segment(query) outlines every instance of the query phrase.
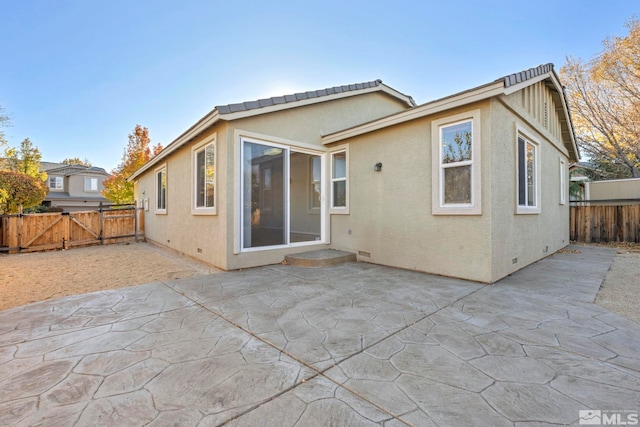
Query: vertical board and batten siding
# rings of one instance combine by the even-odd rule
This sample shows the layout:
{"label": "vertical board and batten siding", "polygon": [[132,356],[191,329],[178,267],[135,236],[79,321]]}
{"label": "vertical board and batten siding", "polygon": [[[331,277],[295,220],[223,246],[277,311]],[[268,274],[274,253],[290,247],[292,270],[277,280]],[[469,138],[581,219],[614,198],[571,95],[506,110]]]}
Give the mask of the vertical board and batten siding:
{"label": "vertical board and batten siding", "polygon": [[561,127],[560,118],[561,110],[558,111],[552,92],[542,81],[533,85],[524,88],[520,91],[521,95],[520,101],[522,106],[545,128],[555,137],[561,141]]}
{"label": "vertical board and batten siding", "polygon": [[591,243],[614,242],[640,242],[640,205],[630,205],[596,206],[579,205],[570,207],[570,237],[572,241]]}
{"label": "vertical board and batten siding", "polygon": [[58,213],[7,215],[0,217],[0,252],[27,252],[69,248],[75,246],[79,246],[120,243],[143,237],[143,226],[141,210],[134,208],[125,209],[111,209],[99,211],[87,211],[67,213]]}

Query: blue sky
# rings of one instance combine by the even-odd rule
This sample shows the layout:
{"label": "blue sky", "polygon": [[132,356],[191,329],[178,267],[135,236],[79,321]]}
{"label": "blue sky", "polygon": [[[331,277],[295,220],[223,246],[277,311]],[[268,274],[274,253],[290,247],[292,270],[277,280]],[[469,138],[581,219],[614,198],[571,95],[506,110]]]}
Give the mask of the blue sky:
{"label": "blue sky", "polygon": [[587,59],[600,52],[605,37],[626,35],[625,22],[632,16],[640,17],[640,3],[636,0],[585,1],[541,0],[530,2],[509,0],[385,1],[326,1],[85,0],[0,0],[0,104],[11,118],[12,126],[4,130],[10,145],[17,146],[27,136],[42,151],[44,161],[60,161],[67,157],[88,158],[93,164],[111,170],[120,163],[128,135],[138,123],[148,128],[153,142],[165,146],[216,105],[252,100],[264,97],[379,79],[392,87],[413,97],[419,104],[495,80],[501,76],[553,61],[559,70],[568,55]]}

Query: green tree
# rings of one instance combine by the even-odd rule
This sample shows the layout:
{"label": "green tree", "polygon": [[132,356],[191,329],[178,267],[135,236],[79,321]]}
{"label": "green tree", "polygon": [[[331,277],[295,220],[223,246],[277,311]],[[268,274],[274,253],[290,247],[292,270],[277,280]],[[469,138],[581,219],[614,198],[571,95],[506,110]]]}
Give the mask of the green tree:
{"label": "green tree", "polygon": [[122,161],[117,168],[112,171],[112,175],[103,182],[104,188],[102,192],[103,196],[112,202],[118,204],[128,204],[134,202],[133,189],[133,183],[127,181],[127,178],[145,164],[163,148],[159,144],[151,148],[151,141],[147,128],[140,125],[136,125],[132,133],[128,135],[128,144],[124,151]]}
{"label": "green tree", "polygon": [[19,149],[9,147],[5,149],[5,157],[6,157],[4,169],[25,174],[33,177],[43,182],[46,182],[47,176],[46,172],[41,171],[41,155],[39,149],[33,145],[29,138],[27,138],[21,142]]}
{"label": "green tree", "polygon": [[592,161],[618,177],[640,177],[640,98],[640,21],[633,19],[627,23],[628,36],[605,39],[603,51],[597,56],[586,62],[573,58],[567,58],[567,64],[562,68],[561,73],[572,114],[578,143],[581,149]]}
{"label": "green tree", "polygon": [[91,162],[86,158],[82,160],[78,157],[75,157],[71,158],[66,158],[61,162],[62,164],[73,165],[82,165],[90,167],[92,166]]}
{"label": "green tree", "polygon": [[46,187],[41,180],[32,176],[23,173],[5,170],[0,172],[0,214],[10,214],[17,213],[20,205],[25,209],[39,205],[45,197],[47,193]]}

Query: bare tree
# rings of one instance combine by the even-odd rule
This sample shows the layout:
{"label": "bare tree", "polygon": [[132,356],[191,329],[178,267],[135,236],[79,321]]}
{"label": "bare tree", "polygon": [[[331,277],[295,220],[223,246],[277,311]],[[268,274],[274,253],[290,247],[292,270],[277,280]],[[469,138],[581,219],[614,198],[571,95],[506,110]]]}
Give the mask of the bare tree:
{"label": "bare tree", "polygon": [[561,71],[573,117],[576,134],[581,150],[597,164],[608,166],[610,170],[622,170],[625,176],[640,177],[640,21],[633,19],[626,24],[629,31],[628,36],[611,38],[604,41],[604,49],[600,54],[587,62],[574,58],[567,58],[567,63]]}

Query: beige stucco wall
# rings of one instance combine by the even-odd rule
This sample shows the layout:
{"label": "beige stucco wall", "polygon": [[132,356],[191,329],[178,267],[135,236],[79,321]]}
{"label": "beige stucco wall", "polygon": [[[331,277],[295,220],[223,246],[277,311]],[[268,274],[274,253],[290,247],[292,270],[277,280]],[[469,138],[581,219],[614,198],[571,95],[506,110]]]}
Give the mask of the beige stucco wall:
{"label": "beige stucco wall", "polygon": [[[491,125],[492,133],[491,167],[493,176],[493,188],[491,200],[492,212],[492,281],[501,278],[566,246],[569,242],[569,220],[568,183],[565,187],[565,205],[560,204],[560,159],[564,159],[568,168],[567,153],[561,150],[562,143],[551,144],[551,134],[541,129],[538,122],[517,115],[498,100],[493,100],[492,105]],[[517,126],[529,136],[539,141],[541,212],[536,214],[516,214],[517,198],[516,142]],[[565,177],[568,177],[568,169],[564,169]]]}
{"label": "beige stucco wall", "polygon": [[[225,123],[220,123],[210,130],[201,135],[192,143],[178,150],[162,162],[138,178],[136,199],[141,200],[148,198],[149,211],[145,211],[145,237],[157,243],[171,248],[220,268],[226,268],[226,242],[225,225],[228,212],[226,201],[227,195],[227,166],[224,160],[227,156]],[[193,187],[192,179],[193,169],[192,164],[193,160],[192,147],[212,136],[215,133],[217,146],[216,175],[216,193],[217,215],[193,215],[191,211]],[[155,185],[155,171],[166,163],[167,177],[166,214],[155,213],[156,202]]]}
{"label": "beige stucco wall", "polygon": [[[350,215],[331,215],[331,248],[370,254],[360,255],[361,260],[397,267],[486,282],[491,281],[490,219],[491,169],[483,164],[481,177],[482,193],[482,215],[432,215],[432,180],[431,121],[476,109],[481,109],[481,158],[490,158],[490,128],[488,120],[490,111],[487,101],[432,116],[415,120],[347,140],[349,148],[349,203]],[[382,172],[375,172],[373,165],[382,161]],[[335,149],[345,144],[336,144]]]}

